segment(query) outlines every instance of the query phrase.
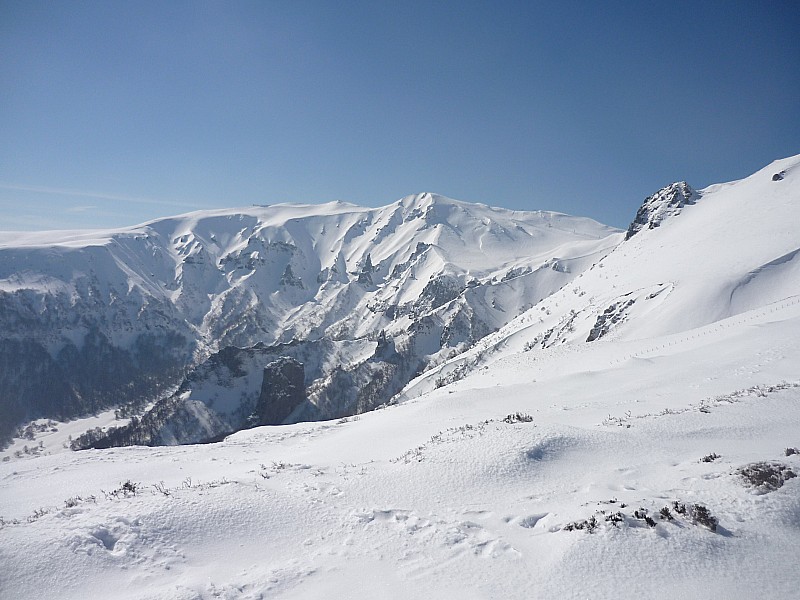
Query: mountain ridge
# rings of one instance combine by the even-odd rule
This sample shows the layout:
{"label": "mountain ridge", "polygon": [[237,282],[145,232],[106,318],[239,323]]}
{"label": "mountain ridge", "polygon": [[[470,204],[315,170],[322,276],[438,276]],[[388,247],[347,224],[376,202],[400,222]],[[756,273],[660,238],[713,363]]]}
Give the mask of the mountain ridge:
{"label": "mountain ridge", "polygon": [[[410,195],[377,210],[334,201],[322,206],[285,204],[189,213],[102,235],[95,232],[52,233],[48,247],[45,234],[19,234],[31,252],[48,254],[48,265],[67,265],[79,274],[71,279],[29,269],[0,276],[0,303],[12,299],[28,308],[20,322],[35,323],[37,315],[68,315],[71,304],[107,311],[98,324],[82,314],[28,349],[13,327],[6,327],[5,364],[22,355],[31,363],[51,357],[45,372],[60,374],[58,361],[73,360],[76,372],[91,374],[90,354],[108,357],[107,376],[131,366],[171,364],[168,377],[146,368],[128,375],[129,396],[110,386],[125,403],[136,395],[161,402],[161,420],[121,425],[114,435],[131,443],[182,443],[173,431],[188,431],[178,416],[189,414],[208,427],[187,435],[183,441],[200,441],[253,425],[346,417],[451,384],[510,353],[614,339],[633,340],[694,329],[787,297],[800,288],[797,197],[799,156],[775,161],[747,178],[694,191],[685,181],[670,184],[644,200],[626,233],[590,220],[546,211],[522,212],[466,203],[429,193]],[[289,394],[297,403],[274,411],[264,407],[262,372],[283,357],[302,364],[306,396]],[[88,391],[68,379],[59,391],[75,415]],[[89,277],[77,267],[88,264],[120,266],[115,281]],[[100,434],[96,430],[77,446],[94,445]],[[229,371],[223,355],[247,368]],[[9,238],[0,236],[0,269]],[[92,411],[104,406],[102,393],[92,398]],[[152,333],[165,330],[173,337],[167,342]],[[143,323],[148,332],[143,338],[135,327]]]}
{"label": "mountain ridge", "polygon": [[[774,161],[746,178],[693,191],[685,182],[669,185],[646,199],[636,216],[647,214],[648,219],[634,219],[625,240],[569,284],[477,344],[475,348],[427,375],[405,392],[405,397],[417,395],[433,388],[437,382],[453,381],[499,357],[515,352],[571,344],[592,343],[600,339],[631,340],[681,333],[796,295],[800,289],[800,239],[800,155]],[[651,227],[649,217],[655,215],[658,224]]]}
{"label": "mountain ridge", "polygon": [[[18,380],[0,379],[0,391],[18,400],[11,414],[0,415],[0,423],[42,416],[67,417],[76,411],[54,414],[55,399],[46,410],[36,410],[38,396],[61,398],[60,403],[79,407],[87,395],[94,397],[90,409],[133,400],[138,381],[147,383],[151,400],[181,383],[183,372],[228,346],[246,348],[258,343],[270,345],[327,338],[338,343],[358,339],[361,347],[349,360],[372,355],[378,334],[385,329],[407,360],[402,370],[414,372],[447,353],[460,351],[519,312],[528,301],[549,294],[616,243],[619,231],[584,218],[540,211],[527,213],[465,203],[432,194],[416,194],[375,210],[337,202],[324,205],[279,205],[194,212],[108,232],[0,233],[0,312],[6,329],[0,345],[10,366],[21,348],[10,348],[13,340],[49,357],[53,374],[44,380],[33,375],[43,359],[23,361]],[[91,390],[90,377],[84,382],[71,381],[70,372],[88,373],[101,367],[79,351],[92,330],[98,353],[116,357],[105,370],[123,373],[118,385],[110,382],[101,390]],[[159,372],[158,362],[171,366],[167,376]],[[64,381],[61,392],[46,381]],[[371,408],[373,401],[358,401],[363,410]],[[149,340],[141,350],[136,347],[139,339]],[[315,413],[314,418],[343,414]],[[318,380],[332,374],[318,372]]]}
{"label": "mountain ridge", "polygon": [[[585,240],[504,265],[469,269],[447,260],[463,246],[435,246],[429,237],[390,260],[352,238],[331,262],[342,268],[316,283],[296,261],[299,251],[276,244],[272,253],[284,259],[266,270],[247,239],[229,238],[234,256],[222,267],[239,286],[273,276],[288,297],[302,298],[312,283],[322,290],[349,290],[329,301],[377,324],[362,337],[346,336],[333,316],[316,330],[327,336],[209,349],[147,412],[110,431],[108,414],[69,423],[35,421],[0,457],[0,550],[14,575],[0,581],[5,596],[20,598],[107,596],[205,598],[274,596],[312,599],[326,596],[480,598],[583,598],[589,588],[597,598],[795,598],[797,576],[800,402],[800,183],[797,156],[737,182],[699,189],[697,202],[676,208],[665,192],[652,214],[666,215],[654,228],[646,224],[625,242],[622,230],[598,241],[594,255]],[[404,388],[380,409],[332,420],[258,427],[295,411],[361,412],[381,390]],[[15,300],[30,309],[29,328],[40,306],[53,323],[68,322],[56,298],[27,291]],[[181,260],[193,256],[172,294],[177,298],[193,269],[218,267],[200,256],[200,244],[187,237],[173,248]],[[62,281],[80,305],[102,308],[106,285],[86,279],[81,286]],[[97,332],[73,338],[74,351],[120,353]],[[95,448],[134,444],[113,450],[70,452],[69,442],[91,422]],[[419,220],[421,235],[449,231],[444,225],[435,230]],[[488,225],[471,220],[480,229],[469,242],[490,234]],[[230,434],[234,418],[241,418],[245,429]],[[385,221],[360,233],[371,237]],[[160,323],[147,309],[145,323]],[[499,328],[481,335],[491,320]]]}

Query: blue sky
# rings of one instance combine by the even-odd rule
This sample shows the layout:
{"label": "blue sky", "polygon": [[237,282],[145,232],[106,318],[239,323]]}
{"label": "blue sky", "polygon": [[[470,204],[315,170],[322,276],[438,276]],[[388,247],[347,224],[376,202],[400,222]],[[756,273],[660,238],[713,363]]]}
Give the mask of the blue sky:
{"label": "blue sky", "polygon": [[796,2],[480,2],[352,1],[223,2],[51,2],[1,0],[0,5],[0,230],[121,226],[191,210],[283,202],[325,202],[337,199],[370,206],[382,206],[410,193],[430,191],[465,200],[524,210],[544,209],[588,216],[620,228],[628,225],[642,199],[673,180],[684,179],[696,187],[743,177],[777,158],[800,153],[800,16]]}

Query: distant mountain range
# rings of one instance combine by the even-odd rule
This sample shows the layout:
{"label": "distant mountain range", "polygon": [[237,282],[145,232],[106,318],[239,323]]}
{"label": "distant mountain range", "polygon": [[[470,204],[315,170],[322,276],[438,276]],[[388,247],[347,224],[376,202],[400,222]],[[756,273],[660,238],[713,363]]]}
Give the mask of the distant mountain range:
{"label": "distant mountain range", "polygon": [[7,439],[19,424],[40,417],[68,420],[115,406],[124,419],[114,432],[92,431],[75,442],[76,447],[130,444],[170,444],[206,441],[245,427],[341,417],[364,412],[390,401],[411,379],[461,353],[575,280],[620,244],[625,233],[588,219],[549,212],[519,212],[466,203],[427,193],[408,197],[376,210],[347,204],[256,206],[238,210],[202,211],[114,231],[0,232],[0,436]]}
{"label": "distant mountain range", "polygon": [[588,219],[549,212],[517,212],[420,193],[376,210],[347,204],[256,206],[238,210],[201,211],[115,231],[0,233],[0,438],[8,440],[17,426],[35,418],[71,419],[117,407],[118,427],[92,430],[72,442],[74,448],[126,445],[167,445],[210,441],[247,427],[347,417],[445,386],[507,355],[566,345],[649,338],[687,331],[800,293],[800,156],[777,161],[745,179],[694,191],[686,182],[672,183],[645,200],[626,233]]}

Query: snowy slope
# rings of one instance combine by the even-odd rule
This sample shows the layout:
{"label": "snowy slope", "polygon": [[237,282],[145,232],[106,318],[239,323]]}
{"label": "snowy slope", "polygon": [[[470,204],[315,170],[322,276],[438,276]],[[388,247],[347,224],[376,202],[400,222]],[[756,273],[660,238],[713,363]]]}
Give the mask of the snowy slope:
{"label": "snowy slope", "polygon": [[600,339],[633,340],[675,334],[711,324],[740,313],[800,295],[800,155],[777,161],[744,179],[695,191],[684,184],[673,184],[646,200],[632,224],[626,240],[567,285],[479,343],[474,349],[437,372],[432,372],[406,392],[412,396],[432,388],[436,380],[449,381],[510,352],[528,351],[568,344],[596,343]]}
{"label": "snowy slope", "polygon": [[[198,212],[110,232],[0,233],[0,435],[24,420],[36,417],[69,418],[128,401],[155,400],[182,383],[185,371],[226,348],[328,340],[335,346],[328,355],[304,358],[327,368],[306,368],[309,404],[292,419],[332,417],[367,410],[387,400],[418,371],[466,348],[568,282],[622,239],[618,231],[587,219],[546,212],[524,213],[459,202],[431,194],[419,194],[375,210],[338,202],[317,206],[284,205]],[[390,383],[368,396],[350,401],[343,397],[341,377],[332,371],[333,356],[342,358],[339,367],[355,373],[355,384],[382,376]],[[224,414],[206,414],[209,427],[188,438],[193,441],[242,427],[246,408],[235,407]],[[359,366],[376,351],[379,332],[384,331],[401,357],[395,368]],[[228,395],[245,395],[250,403],[260,380]],[[357,341],[349,353],[341,347]],[[267,364],[252,364],[259,373]]]}
{"label": "snowy slope", "polygon": [[[796,367],[800,354],[800,304],[795,300],[752,311],[684,336],[574,345],[566,356],[560,347],[506,358],[480,374],[441,389],[421,399],[342,421],[251,429],[211,445],[78,452],[0,463],[0,503],[4,525],[0,531],[0,596],[18,598],[79,598],[113,595],[120,598],[316,598],[328,596],[406,598],[794,598],[796,592],[800,478],[789,478],[800,469],[799,455],[786,456],[786,449],[800,446],[800,390]],[[765,461],[785,468],[782,488],[755,487],[738,473],[743,467]],[[667,506],[671,520],[658,515]]]}

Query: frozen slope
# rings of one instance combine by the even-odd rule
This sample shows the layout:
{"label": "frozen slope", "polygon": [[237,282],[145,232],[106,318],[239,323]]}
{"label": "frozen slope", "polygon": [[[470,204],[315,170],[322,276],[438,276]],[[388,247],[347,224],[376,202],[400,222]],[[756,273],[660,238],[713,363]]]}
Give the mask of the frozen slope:
{"label": "frozen slope", "polygon": [[[800,379],[800,303],[793,299],[751,311],[682,335],[560,347],[508,356],[478,374],[410,402],[343,421],[260,428],[239,433],[218,444],[69,453],[0,464],[0,503],[4,525],[0,531],[0,596],[20,599],[105,597],[132,598],[316,598],[336,595],[358,598],[788,598],[796,597],[800,478],[789,477],[800,468],[800,457],[785,450],[800,445]],[[786,479],[775,489],[752,487],[738,472],[745,466],[767,461]],[[666,506],[672,519],[659,516]]]}
{"label": "frozen slope", "polygon": [[[613,302],[633,298],[640,306],[631,306],[631,317],[618,328],[618,337],[629,339],[676,332],[707,324],[800,293],[800,284],[797,257],[800,243],[800,156],[775,162],[743,180],[710,187],[699,192],[697,201],[655,229],[641,231],[622,244],[575,284],[592,297],[597,308],[606,308]],[[773,180],[774,173],[785,173],[784,179]],[[564,290],[560,296],[566,300],[571,290]]]}

